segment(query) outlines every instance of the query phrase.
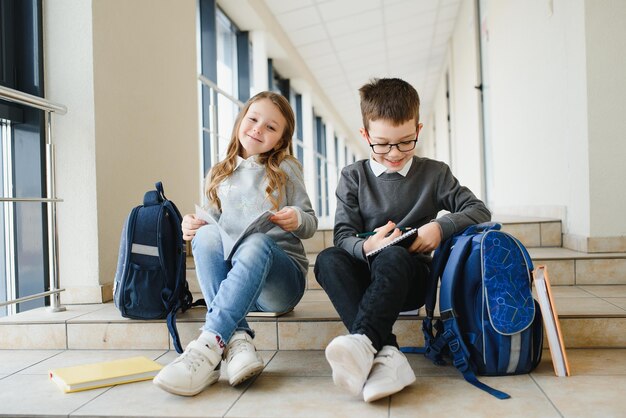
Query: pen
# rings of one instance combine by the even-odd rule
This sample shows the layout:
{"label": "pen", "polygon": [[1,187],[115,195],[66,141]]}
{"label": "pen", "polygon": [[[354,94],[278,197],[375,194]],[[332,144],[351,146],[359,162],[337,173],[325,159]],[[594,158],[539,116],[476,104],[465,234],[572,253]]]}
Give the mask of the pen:
{"label": "pen", "polygon": [[[378,232],[374,231],[373,231],[371,232],[358,233],[357,232],[356,237],[360,238],[364,238],[375,235]],[[410,227],[398,227],[399,230],[404,233],[414,228]]]}

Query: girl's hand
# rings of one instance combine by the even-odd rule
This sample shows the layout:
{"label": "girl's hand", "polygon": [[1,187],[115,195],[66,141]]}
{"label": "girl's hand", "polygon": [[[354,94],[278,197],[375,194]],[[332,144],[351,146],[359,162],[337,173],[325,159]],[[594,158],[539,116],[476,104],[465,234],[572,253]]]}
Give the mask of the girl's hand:
{"label": "girl's hand", "polygon": [[[363,245],[363,250],[365,254],[371,251],[381,247],[385,245],[402,234],[402,232],[398,229],[396,229],[396,224],[388,220],[388,223],[382,226],[375,229],[376,234],[371,236],[366,239]],[[386,235],[392,231],[394,231],[388,236]]]}
{"label": "girl's hand", "polygon": [[207,222],[201,219],[196,218],[195,214],[188,214],[183,217],[182,224],[183,240],[188,241],[192,240],[196,233],[199,228],[207,224]]}
{"label": "girl's hand", "polygon": [[286,231],[289,232],[296,230],[299,227],[298,222],[298,217],[295,209],[286,207],[277,212],[268,219],[272,222]]}
{"label": "girl's hand", "polygon": [[429,253],[438,247],[442,239],[442,230],[438,223],[435,222],[431,222],[424,225],[418,229],[418,236],[409,248],[409,252],[414,253],[418,252],[421,253]]}

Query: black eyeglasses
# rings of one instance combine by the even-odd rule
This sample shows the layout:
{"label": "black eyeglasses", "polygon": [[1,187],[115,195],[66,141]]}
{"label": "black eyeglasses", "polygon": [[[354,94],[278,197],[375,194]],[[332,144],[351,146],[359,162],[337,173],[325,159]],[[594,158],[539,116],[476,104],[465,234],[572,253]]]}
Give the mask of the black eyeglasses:
{"label": "black eyeglasses", "polygon": [[396,147],[400,152],[407,152],[413,150],[416,146],[418,138],[416,133],[415,139],[407,141],[403,141],[396,144],[374,144],[370,143],[369,145],[372,149],[375,154],[387,154],[391,151],[392,147]]}

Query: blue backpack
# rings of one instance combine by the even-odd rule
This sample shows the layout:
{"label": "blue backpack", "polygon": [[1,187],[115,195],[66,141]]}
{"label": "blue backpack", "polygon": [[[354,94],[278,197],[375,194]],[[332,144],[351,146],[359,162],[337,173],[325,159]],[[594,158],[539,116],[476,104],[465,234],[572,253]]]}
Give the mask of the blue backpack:
{"label": "blue backpack", "polygon": [[156,182],[156,190],[148,191],[144,196],[143,204],[132,209],[123,228],[120,243],[117,270],[114,285],[114,303],[124,317],[144,320],[167,319],[167,324],[177,352],[181,353],[182,349],[176,325],[176,314],[178,310],[184,311],[199,304],[203,304],[203,299],[192,304],[192,297],[186,278],[186,248],[183,240],[181,227],[182,217],[174,204],[165,197],[162,182]]}
{"label": "blue backpack", "polygon": [[[425,302],[426,316],[422,325],[425,341],[425,350],[408,348],[403,351],[422,352],[437,365],[445,365],[444,355],[449,357],[468,382],[500,399],[507,399],[509,395],[485,385],[477,379],[475,375],[497,376],[531,373],[541,360],[543,340],[543,323],[538,303],[534,300],[531,292],[533,264],[527,251],[516,238],[500,230],[501,225],[496,223],[486,223],[472,226],[442,243],[435,253]],[[439,301],[440,319],[434,320],[437,286],[441,277]]]}

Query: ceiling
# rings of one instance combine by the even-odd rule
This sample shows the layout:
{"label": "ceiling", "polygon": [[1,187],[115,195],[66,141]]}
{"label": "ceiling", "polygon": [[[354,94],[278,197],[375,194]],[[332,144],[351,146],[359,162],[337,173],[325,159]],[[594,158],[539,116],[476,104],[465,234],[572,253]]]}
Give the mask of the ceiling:
{"label": "ceiling", "polygon": [[358,88],[373,77],[399,77],[411,83],[419,92],[422,104],[422,115],[429,115],[434,94],[438,84],[461,0],[264,0],[272,14],[292,43],[349,130],[353,133],[362,125],[360,115]]}

